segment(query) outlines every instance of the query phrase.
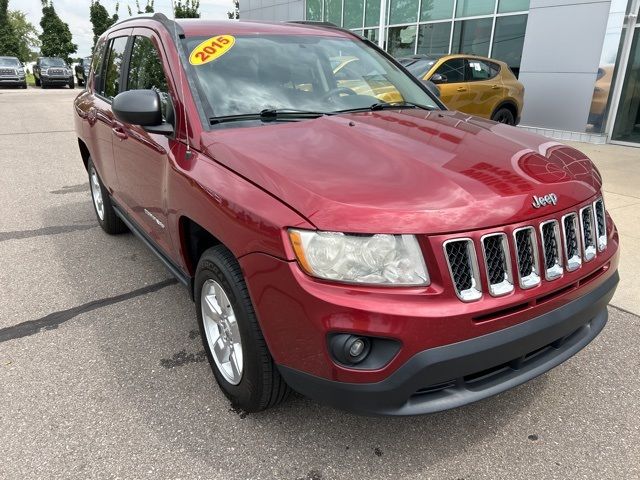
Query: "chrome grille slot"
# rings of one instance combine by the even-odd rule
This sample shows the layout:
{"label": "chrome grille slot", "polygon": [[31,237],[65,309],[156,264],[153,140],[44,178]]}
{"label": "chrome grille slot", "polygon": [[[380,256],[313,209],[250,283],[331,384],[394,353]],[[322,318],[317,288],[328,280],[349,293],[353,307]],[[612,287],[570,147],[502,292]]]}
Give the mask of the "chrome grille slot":
{"label": "chrome grille slot", "polygon": [[564,251],[566,262],[566,267],[567,271],[573,271],[579,268],[582,262],[580,240],[578,232],[578,226],[577,215],[573,213],[562,216],[562,227],[564,242]]}
{"label": "chrome grille slot", "polygon": [[606,225],[605,210],[604,203],[602,197],[594,202],[595,221],[596,231],[597,247],[598,251],[602,251],[606,248],[607,244],[607,236]]}
{"label": "chrome grille slot", "polygon": [[514,231],[514,237],[519,278],[520,287],[524,289],[532,288],[540,283],[540,275],[536,233],[534,227],[524,227]]}
{"label": "chrome grille slot", "polygon": [[486,271],[489,284],[489,293],[493,296],[499,296],[504,295],[514,290],[511,264],[506,234],[500,233],[495,233],[483,236],[481,240]]}
{"label": "chrome grille slot", "polygon": [[583,250],[583,260],[587,262],[593,259],[596,255],[596,249],[595,230],[593,210],[592,205],[580,209],[581,231],[581,235]]}
{"label": "chrome grille slot", "polygon": [[563,272],[561,261],[560,244],[560,235],[558,221],[554,220],[548,220],[540,224],[541,240],[542,244],[545,275],[546,280],[553,280],[561,276]]}
{"label": "chrome grille slot", "polygon": [[455,239],[446,241],[444,244],[445,255],[456,294],[462,301],[472,301],[480,298],[481,294],[478,263],[474,245],[472,239]]}

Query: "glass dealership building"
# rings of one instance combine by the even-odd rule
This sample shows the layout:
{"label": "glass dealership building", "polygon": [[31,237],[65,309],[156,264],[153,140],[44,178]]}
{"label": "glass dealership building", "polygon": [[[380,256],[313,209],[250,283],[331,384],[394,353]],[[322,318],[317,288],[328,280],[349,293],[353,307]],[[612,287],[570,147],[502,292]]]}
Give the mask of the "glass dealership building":
{"label": "glass dealership building", "polygon": [[640,146],[640,24],[637,17],[640,0],[299,0],[241,0],[240,5],[240,19],[270,21],[327,21],[367,37],[396,57],[418,54],[441,55],[452,53],[463,53],[491,57],[506,61],[525,86],[525,105],[522,113],[521,126],[555,138],[603,143],[609,141]]}

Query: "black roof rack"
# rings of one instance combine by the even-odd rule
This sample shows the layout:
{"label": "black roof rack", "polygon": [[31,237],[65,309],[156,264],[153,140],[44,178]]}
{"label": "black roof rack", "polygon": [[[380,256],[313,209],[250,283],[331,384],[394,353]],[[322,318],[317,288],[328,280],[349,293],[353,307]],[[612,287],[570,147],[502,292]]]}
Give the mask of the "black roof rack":
{"label": "black roof rack", "polygon": [[171,33],[177,32],[178,35],[184,35],[184,32],[182,28],[178,23],[173,20],[169,18],[164,14],[159,12],[152,15],[139,15],[118,21],[111,28],[124,24],[124,23],[141,19],[149,19],[154,20],[158,22],[162,25]]}

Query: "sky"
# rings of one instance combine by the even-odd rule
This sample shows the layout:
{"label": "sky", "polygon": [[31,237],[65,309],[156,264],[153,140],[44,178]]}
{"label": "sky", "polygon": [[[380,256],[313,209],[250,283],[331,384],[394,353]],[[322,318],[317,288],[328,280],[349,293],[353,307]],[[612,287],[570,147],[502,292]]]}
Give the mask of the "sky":
{"label": "sky", "polygon": [[[93,38],[92,26],[89,20],[89,12],[90,0],[52,0],[57,13],[63,21],[67,23],[73,36],[73,42],[78,45],[78,50],[74,57],[84,57],[89,55],[92,46]],[[201,18],[212,19],[227,19],[226,12],[233,9],[233,0],[200,0],[200,8]],[[41,0],[9,0],[9,10],[22,10],[26,15],[28,20],[40,31],[39,23],[41,18]],[[155,11],[164,13],[169,17],[173,17],[173,11],[171,7],[171,0],[154,0]],[[135,11],[135,0],[120,0],[119,15],[121,19],[128,17],[127,3]],[[100,0],[101,4],[105,6],[109,13],[113,14],[115,10],[116,0]],[[140,0],[141,7],[146,4],[146,0]]]}

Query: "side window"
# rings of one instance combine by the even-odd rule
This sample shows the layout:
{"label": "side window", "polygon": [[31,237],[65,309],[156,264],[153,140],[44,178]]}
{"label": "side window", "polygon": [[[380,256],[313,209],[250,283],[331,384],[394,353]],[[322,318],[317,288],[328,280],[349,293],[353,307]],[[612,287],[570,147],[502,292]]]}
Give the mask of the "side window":
{"label": "side window", "polygon": [[93,75],[94,90],[101,90],[101,69],[103,61],[104,56],[105,44],[105,40],[102,40],[96,45],[90,69]]}
{"label": "side window", "polygon": [[107,50],[107,61],[104,69],[103,70],[104,80],[101,89],[100,94],[105,97],[111,100],[120,92],[120,77],[123,60],[128,37],[117,37],[111,41]]}
{"label": "side window", "polygon": [[467,60],[469,65],[468,76],[468,81],[480,81],[487,80],[493,78],[497,74],[496,65],[490,64],[489,63],[474,59]]}
{"label": "side window", "polygon": [[435,73],[442,75],[447,81],[443,83],[459,83],[464,82],[464,60],[460,58],[455,58],[445,62],[437,69]]}
{"label": "side window", "polygon": [[161,100],[164,120],[169,118],[170,100],[168,86],[166,77],[164,73],[160,57],[156,48],[148,37],[142,36],[135,36],[132,48],[127,79],[127,90],[144,89],[151,89],[157,91]]}

